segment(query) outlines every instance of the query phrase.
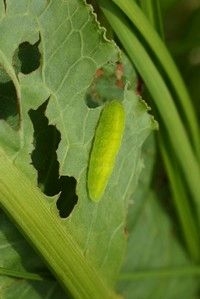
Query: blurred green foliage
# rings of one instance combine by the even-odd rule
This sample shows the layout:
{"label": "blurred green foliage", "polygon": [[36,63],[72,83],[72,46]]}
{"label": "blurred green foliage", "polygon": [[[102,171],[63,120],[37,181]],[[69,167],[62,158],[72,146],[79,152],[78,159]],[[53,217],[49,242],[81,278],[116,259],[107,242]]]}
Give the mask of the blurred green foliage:
{"label": "blurred green foliage", "polygon": [[180,70],[190,94],[196,111],[199,116],[200,112],[200,29],[200,1],[196,0],[184,0],[180,1],[172,0],[166,0],[164,1],[160,1],[162,6],[165,25],[165,30],[166,42],[172,55],[176,62]]}

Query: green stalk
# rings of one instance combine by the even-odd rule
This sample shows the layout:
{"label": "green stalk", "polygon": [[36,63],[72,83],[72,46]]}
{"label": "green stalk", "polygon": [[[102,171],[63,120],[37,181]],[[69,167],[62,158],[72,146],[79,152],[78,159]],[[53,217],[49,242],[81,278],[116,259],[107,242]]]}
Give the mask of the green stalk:
{"label": "green stalk", "polygon": [[69,290],[75,299],[115,299],[119,297],[108,289],[96,271],[85,258],[78,246],[69,233],[64,227],[59,219],[51,209],[50,205],[40,190],[32,185],[25,175],[18,170],[1,150],[0,153],[0,202],[2,207],[11,217],[15,221],[17,225],[46,261],[50,268],[64,288],[64,289]]}
{"label": "green stalk", "polygon": [[[191,134],[191,139],[193,143],[196,153],[200,162],[200,155],[199,144],[200,144],[198,123],[191,100],[184,83],[174,62],[167,50],[165,45],[144,14],[135,2],[131,0],[112,0],[127,16],[140,33],[144,39],[148,44],[156,57],[167,76],[169,81],[175,92],[186,121]],[[103,3],[101,0],[99,3]],[[111,7],[114,9],[114,6]]]}

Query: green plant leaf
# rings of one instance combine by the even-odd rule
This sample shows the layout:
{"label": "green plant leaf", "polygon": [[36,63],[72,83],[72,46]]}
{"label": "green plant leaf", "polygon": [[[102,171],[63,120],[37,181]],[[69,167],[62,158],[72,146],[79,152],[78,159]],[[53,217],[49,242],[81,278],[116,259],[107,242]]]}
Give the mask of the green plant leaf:
{"label": "green plant leaf", "polygon": [[[164,298],[168,299],[185,298],[194,298],[198,292],[198,281],[200,273],[199,267],[193,265],[188,258],[186,253],[179,242],[175,233],[174,235],[174,227],[170,219],[159,202],[158,198],[154,192],[149,191],[145,199],[141,205],[136,195],[135,200],[135,204],[129,211],[131,220],[136,211],[140,211],[137,218],[137,222],[129,222],[128,231],[129,238],[126,259],[120,276],[119,289],[126,299],[131,298],[143,299],[144,298]],[[141,183],[138,187],[140,189],[145,188]],[[139,189],[138,194],[140,194]]]}
{"label": "green plant leaf", "polygon": [[[114,286],[123,257],[126,240],[124,234],[124,227],[127,204],[135,189],[142,166],[140,156],[142,143],[156,125],[151,116],[147,114],[147,107],[133,91],[125,89],[122,99],[126,114],[126,126],[122,144],[109,184],[99,205],[92,203],[88,196],[86,180],[89,155],[101,108],[91,109],[86,105],[86,93],[92,83],[96,70],[109,62],[116,63],[119,52],[114,43],[105,39],[104,32],[98,25],[90,7],[78,0],[64,1],[42,1],[26,2],[6,1],[6,6],[1,7],[2,18],[0,25],[2,36],[0,42],[0,61],[4,76],[0,76],[2,85],[9,79],[15,88],[13,96],[16,109],[8,117],[4,110],[0,122],[0,143],[3,150],[0,154],[1,161],[0,190],[1,205],[16,222],[25,235],[42,255],[61,283],[72,292],[74,298],[117,298],[114,294],[106,289]],[[34,268],[34,263],[24,269],[15,256],[21,254],[21,258],[27,258],[30,254],[16,247],[14,242],[14,249],[9,262],[3,264],[2,275],[12,269],[18,279],[22,279],[24,270],[41,274],[40,269]],[[23,285],[22,292],[29,288],[29,297],[43,296],[43,289],[40,294],[41,282],[35,282],[36,276],[27,275],[27,279],[35,281]],[[61,219],[56,205],[61,195],[65,207],[74,204],[66,219]],[[6,289],[6,297],[10,291],[13,297],[18,297],[13,286],[17,280],[4,277],[10,286]],[[12,127],[10,117],[17,119],[18,115],[18,127]],[[46,196],[42,196],[41,192],[33,186],[38,184]],[[76,188],[68,183],[69,178],[75,182]],[[3,244],[9,246],[9,240],[3,240]],[[33,260],[40,265],[33,253]],[[78,202],[73,201],[77,194]],[[34,293],[36,283],[38,292]],[[12,26],[18,30],[9,30]],[[50,282],[45,282],[47,289]],[[63,277],[64,268],[67,274]],[[72,200],[68,197],[72,193]],[[18,269],[22,274],[17,274]]]}
{"label": "green plant leaf", "polygon": [[134,197],[133,205],[129,208],[127,228],[128,242],[126,258],[119,277],[118,288],[125,298],[136,298],[140,299],[147,298],[167,298],[171,299],[182,298],[194,298],[198,292],[198,281],[200,273],[200,268],[192,263],[185,250],[178,232],[175,219],[166,201],[166,191],[167,187],[165,182],[161,183],[162,176],[156,176],[159,185],[164,185],[157,187],[156,194],[152,189],[152,176],[157,156],[156,149],[155,136],[151,135],[144,144],[142,155],[145,167],[143,168]]}

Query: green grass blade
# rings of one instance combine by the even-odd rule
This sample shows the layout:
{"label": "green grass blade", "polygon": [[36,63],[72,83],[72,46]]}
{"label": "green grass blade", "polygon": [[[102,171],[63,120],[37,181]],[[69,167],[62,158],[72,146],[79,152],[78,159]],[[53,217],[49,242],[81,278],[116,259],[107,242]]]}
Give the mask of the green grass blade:
{"label": "green grass blade", "polygon": [[137,29],[148,44],[161,65],[161,66],[166,74],[171,85],[176,95],[179,102],[180,107],[184,116],[184,120],[187,124],[191,134],[191,139],[193,143],[196,152],[200,161],[199,138],[199,129],[197,120],[192,104],[191,100],[187,91],[184,83],[170,55],[161,39],[141,10],[134,1],[128,0],[112,0],[128,17]]}
{"label": "green grass blade", "polygon": [[[173,199],[176,209],[181,226],[181,227],[185,228],[183,230],[184,237],[188,251],[193,258],[198,262],[199,254],[199,250],[196,246],[199,242],[199,235],[197,229],[197,227],[194,222],[190,220],[193,219],[193,218],[187,197],[186,188],[184,188],[180,177],[181,173],[179,169],[175,159],[173,153],[170,149],[166,150],[168,146],[168,141],[161,137],[160,135],[159,142],[162,154],[165,164],[169,179],[171,184],[170,184],[172,191],[173,195]],[[162,27],[162,19],[160,5],[159,1],[151,1],[142,0],[141,6],[144,12],[148,17],[156,30],[163,38],[164,32],[160,30]],[[191,239],[190,229],[193,231]],[[195,236],[196,236],[195,240],[192,238]],[[180,202],[180,197],[182,199]],[[190,221],[190,223],[186,222]]]}
{"label": "green grass blade", "polygon": [[7,276],[19,279],[22,279],[35,281],[42,281],[46,279],[50,279],[50,277],[46,277],[35,273],[26,272],[18,271],[10,269],[5,269],[7,268],[0,267],[0,275]]}
{"label": "green grass blade", "polygon": [[[199,234],[197,226],[194,220],[194,216],[192,212],[188,201],[188,197],[185,189],[181,180],[181,173],[178,167],[177,162],[174,158],[173,154],[170,150],[166,150],[167,146],[166,140],[160,136],[159,142],[166,169],[170,180],[170,184],[173,194],[173,199],[181,226],[183,235],[188,251],[190,255],[194,261],[198,262],[200,258],[199,251],[200,245]],[[199,244],[199,246],[196,245]]]}
{"label": "green grass blade", "polygon": [[164,32],[162,22],[162,18],[160,4],[159,0],[141,0],[141,5],[140,3],[141,8],[151,23],[154,28],[156,28],[157,31],[162,39],[164,39]]}

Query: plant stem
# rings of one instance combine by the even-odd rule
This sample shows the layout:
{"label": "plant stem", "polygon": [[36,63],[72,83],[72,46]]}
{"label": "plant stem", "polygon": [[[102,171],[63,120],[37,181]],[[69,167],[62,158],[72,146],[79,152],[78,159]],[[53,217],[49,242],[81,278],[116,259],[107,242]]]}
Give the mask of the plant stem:
{"label": "plant stem", "polygon": [[66,231],[59,218],[53,211],[50,205],[40,190],[32,185],[25,175],[18,170],[1,150],[0,153],[0,202],[5,211],[15,222],[19,228],[42,256],[49,266],[52,271],[66,290],[69,290],[75,299],[112,299],[118,298],[104,283],[97,272],[84,257],[78,246],[68,231]]}

